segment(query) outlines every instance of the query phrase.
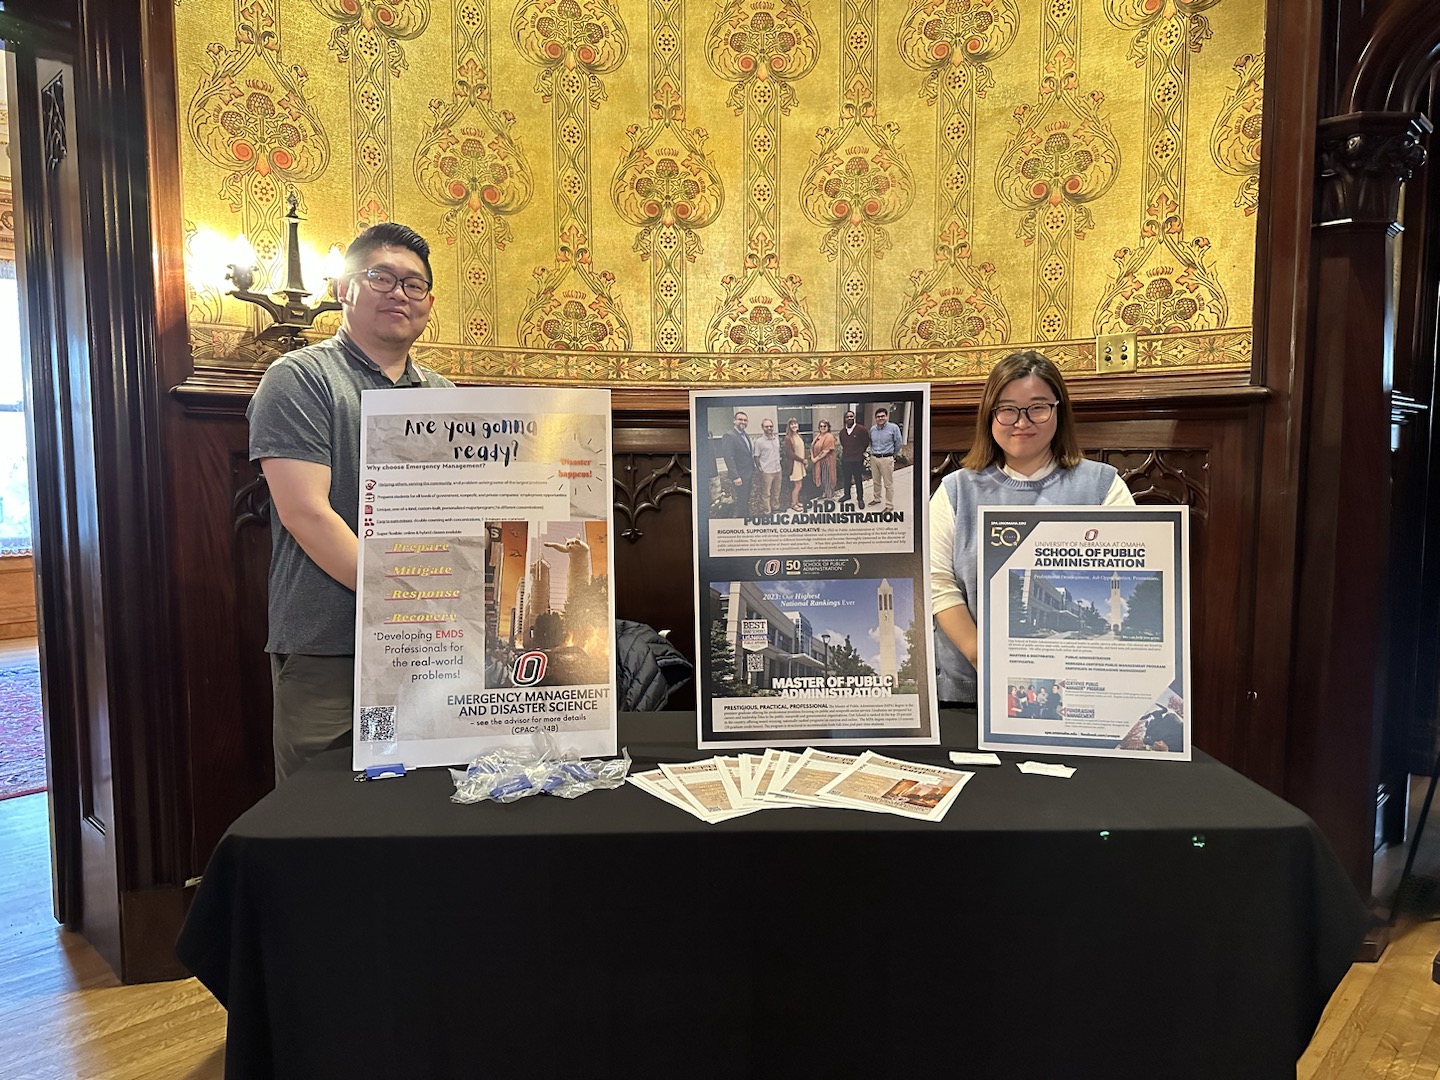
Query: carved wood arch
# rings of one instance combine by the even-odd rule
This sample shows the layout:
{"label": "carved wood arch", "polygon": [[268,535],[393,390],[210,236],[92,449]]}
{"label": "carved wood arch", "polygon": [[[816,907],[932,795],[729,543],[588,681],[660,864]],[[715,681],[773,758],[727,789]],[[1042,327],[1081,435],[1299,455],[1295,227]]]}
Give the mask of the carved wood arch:
{"label": "carved wood arch", "polygon": [[1431,0],[1394,0],[1380,14],[1366,45],[1348,78],[1340,96],[1340,108],[1345,112],[1380,111],[1406,113],[1416,110],[1431,72],[1440,62],[1440,5]]}

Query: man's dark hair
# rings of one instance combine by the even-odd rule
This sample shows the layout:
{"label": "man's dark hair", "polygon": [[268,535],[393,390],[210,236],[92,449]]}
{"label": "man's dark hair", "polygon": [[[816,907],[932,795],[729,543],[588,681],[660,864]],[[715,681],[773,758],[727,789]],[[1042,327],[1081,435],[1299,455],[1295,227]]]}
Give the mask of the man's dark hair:
{"label": "man's dark hair", "polygon": [[429,261],[430,245],[420,234],[408,226],[395,222],[382,222],[368,228],[353,240],[347,248],[344,259],[345,272],[349,273],[365,268],[369,258],[375,252],[386,247],[408,249],[419,257],[424,265],[427,279],[433,283],[433,272]]}

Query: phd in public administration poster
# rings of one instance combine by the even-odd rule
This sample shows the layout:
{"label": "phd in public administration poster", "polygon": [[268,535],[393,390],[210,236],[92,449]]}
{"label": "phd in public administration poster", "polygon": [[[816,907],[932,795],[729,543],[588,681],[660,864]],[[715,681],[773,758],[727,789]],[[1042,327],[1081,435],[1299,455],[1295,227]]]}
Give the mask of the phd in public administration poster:
{"label": "phd in public administration poster", "polygon": [[924,552],[928,526],[928,385],[894,384],[691,393],[698,674],[698,746],[703,747],[931,744],[939,742],[931,636],[929,568]]}

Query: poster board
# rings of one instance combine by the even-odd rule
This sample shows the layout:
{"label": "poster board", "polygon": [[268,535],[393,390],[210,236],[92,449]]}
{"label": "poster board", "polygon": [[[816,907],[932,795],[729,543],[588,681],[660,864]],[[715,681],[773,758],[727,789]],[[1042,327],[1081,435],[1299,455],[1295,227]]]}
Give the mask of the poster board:
{"label": "poster board", "polygon": [[1189,531],[1187,507],[1004,507],[979,507],[978,688],[979,744],[982,749],[1177,760],[1191,760]]}
{"label": "poster board", "polygon": [[532,735],[547,734],[584,755],[614,755],[616,745],[610,420],[608,390],[504,388],[441,388],[419,395],[398,390],[367,391],[362,397],[361,503],[357,592],[355,715],[353,753],[355,768],[401,761],[408,767],[454,764],[501,745],[530,746]]}
{"label": "poster board", "polygon": [[[703,747],[929,744],[938,743],[926,537],[928,533],[929,385],[907,384],[691,393],[698,674],[698,746]],[[837,459],[833,480],[823,460],[817,473],[814,445],[821,434],[856,436],[844,423],[849,411],[867,439],[881,409],[895,432],[880,432],[882,466],[865,450],[858,475]],[[775,461],[760,443],[768,424],[776,439],[785,437],[792,417],[805,454],[797,492],[793,459],[781,458],[779,480],[764,477]],[[748,481],[742,475],[747,454],[755,471]],[[737,413],[745,414],[745,439],[738,434]]]}

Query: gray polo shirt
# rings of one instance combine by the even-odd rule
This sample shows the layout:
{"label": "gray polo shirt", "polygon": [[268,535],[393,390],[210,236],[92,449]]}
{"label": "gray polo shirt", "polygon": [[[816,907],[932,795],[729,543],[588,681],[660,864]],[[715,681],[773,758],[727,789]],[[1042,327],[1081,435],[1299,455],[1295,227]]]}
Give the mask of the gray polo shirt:
{"label": "gray polo shirt", "polygon": [[[252,461],[275,457],[311,462],[331,468],[330,505],[353,531],[357,531],[359,508],[360,409],[362,392],[367,389],[415,386],[450,387],[452,382],[407,360],[403,374],[393,383],[342,330],[336,337],[284,355],[268,367],[246,412],[250,423],[249,454]],[[355,650],[355,594],[318,568],[271,510],[272,552],[269,579],[269,633],[266,651],[280,654],[351,655]]]}
{"label": "gray polo shirt", "polygon": [[779,473],[781,469],[781,456],[779,438],[776,434],[767,435],[762,434],[753,440],[754,449],[758,464],[759,471],[763,473]]}

